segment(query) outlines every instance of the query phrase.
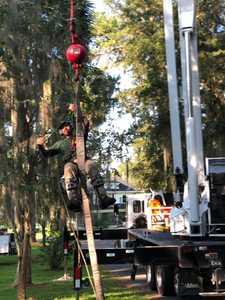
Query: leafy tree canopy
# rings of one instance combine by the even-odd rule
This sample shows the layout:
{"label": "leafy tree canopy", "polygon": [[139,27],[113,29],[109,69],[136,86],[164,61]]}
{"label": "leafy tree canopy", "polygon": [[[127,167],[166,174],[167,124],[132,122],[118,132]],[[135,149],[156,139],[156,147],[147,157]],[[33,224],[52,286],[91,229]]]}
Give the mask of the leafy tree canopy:
{"label": "leafy tree canopy", "polygon": [[[99,50],[103,48],[117,65],[122,65],[125,70],[130,73],[133,79],[133,88],[125,88],[119,95],[120,102],[127,110],[132,113],[136,121],[136,136],[138,136],[133,145],[136,150],[136,156],[132,166],[133,176],[140,178],[138,187],[153,188],[165,187],[170,172],[171,160],[170,131],[168,106],[168,100],[163,23],[163,14],[162,1],[153,1],[129,0],[123,1],[107,0],[112,12],[111,16],[101,14],[98,18],[98,25],[96,31],[98,38]],[[224,62],[224,36],[225,32],[224,23],[224,1],[216,0],[197,1],[197,17],[199,41],[199,51],[201,79],[201,90],[204,112],[203,118],[206,155],[224,155],[225,142],[223,131],[224,107]],[[179,24],[175,23],[176,29]],[[166,167],[167,171],[163,172]]]}

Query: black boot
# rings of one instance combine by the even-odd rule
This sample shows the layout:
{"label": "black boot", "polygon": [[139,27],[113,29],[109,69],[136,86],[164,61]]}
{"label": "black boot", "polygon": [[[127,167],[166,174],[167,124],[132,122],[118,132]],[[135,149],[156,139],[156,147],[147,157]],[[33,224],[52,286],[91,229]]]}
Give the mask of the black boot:
{"label": "black boot", "polygon": [[100,207],[101,209],[105,209],[112,205],[114,205],[116,201],[117,200],[112,197],[110,197],[107,195],[101,198],[99,196],[100,203]]}
{"label": "black boot", "polygon": [[92,176],[91,178],[91,182],[97,195],[99,199],[99,205],[101,209],[105,209],[114,204],[116,201],[115,199],[107,195],[106,191],[104,187],[104,182],[101,176],[99,175],[97,176]]}
{"label": "black boot", "polygon": [[99,202],[100,206],[101,209],[105,209],[112,205],[114,205],[116,201],[113,197],[108,196],[104,187],[104,185],[100,185],[102,186],[95,187],[95,190],[98,196],[100,203]]}
{"label": "black boot", "polygon": [[80,212],[82,209],[82,198],[81,193],[78,182],[77,182],[76,178],[66,178],[65,181],[65,187],[68,199],[67,204],[68,209],[75,212]]}

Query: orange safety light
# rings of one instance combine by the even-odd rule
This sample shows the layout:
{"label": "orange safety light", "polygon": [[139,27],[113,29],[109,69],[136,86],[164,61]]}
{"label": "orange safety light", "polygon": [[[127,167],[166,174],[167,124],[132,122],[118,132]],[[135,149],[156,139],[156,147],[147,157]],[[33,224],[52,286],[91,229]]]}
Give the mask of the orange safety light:
{"label": "orange safety light", "polygon": [[155,199],[153,199],[149,201],[150,203],[149,204],[151,205],[148,205],[152,208],[157,207],[155,208],[160,207],[161,207],[161,203],[160,200],[153,198]]}

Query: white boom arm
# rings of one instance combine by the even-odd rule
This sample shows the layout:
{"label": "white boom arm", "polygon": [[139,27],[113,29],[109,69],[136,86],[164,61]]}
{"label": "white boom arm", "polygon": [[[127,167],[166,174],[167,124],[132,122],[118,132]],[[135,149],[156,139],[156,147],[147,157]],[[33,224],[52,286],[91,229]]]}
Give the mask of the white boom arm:
{"label": "white boom arm", "polygon": [[[192,234],[192,231],[201,234],[200,231],[201,219],[199,205],[199,184],[204,183],[204,169],[203,150],[202,135],[201,110],[198,65],[197,40],[195,19],[196,19],[195,0],[177,0],[178,4],[179,29],[180,37],[181,60],[182,76],[182,95],[184,102],[185,128],[186,138],[187,165],[188,175],[187,185],[184,194],[184,200],[183,207],[177,210],[174,218],[175,230],[181,230],[176,228],[176,222],[180,224],[183,222],[183,228],[184,234]],[[173,143],[173,156],[176,162],[179,155],[181,158],[181,148],[180,135],[176,131],[179,126],[179,118],[177,90],[176,68],[175,57],[174,36],[173,27],[172,0],[164,0],[164,12],[165,34],[167,61],[168,83],[170,103],[171,126]]]}
{"label": "white boom arm", "polygon": [[164,22],[165,40],[166,48],[167,70],[167,76],[169,96],[169,106],[171,125],[172,150],[173,154],[173,166],[174,174],[176,174],[179,168],[180,173],[183,174],[183,167],[182,152],[181,141],[180,124],[179,107],[178,94],[177,81],[176,64],[175,51],[174,32],[173,17],[173,13],[172,0],[164,0]]}
{"label": "white boom arm", "polygon": [[184,69],[182,81],[183,85],[183,92],[185,111],[186,144],[187,157],[188,175],[188,196],[190,203],[190,223],[199,222],[199,214],[198,187],[197,152],[196,128],[195,124],[196,120],[194,117],[193,107],[192,90],[192,84],[193,80],[192,75],[192,47],[193,35],[195,28],[195,8],[193,0],[189,1],[182,0],[178,1],[179,17],[179,22],[180,36],[181,42],[184,47],[184,55],[183,59],[184,63],[182,65]]}
{"label": "white boom arm", "polygon": [[[184,48],[185,41],[185,37],[189,40],[189,44],[185,51],[186,54],[188,50],[189,52],[190,62],[189,60],[190,70],[190,80],[191,86],[188,88],[191,92],[191,97],[193,112],[195,123],[196,147],[197,162],[198,178],[198,183],[203,183],[204,179],[204,163],[203,144],[202,133],[201,110],[200,88],[199,79],[198,54],[197,43],[196,18],[196,11],[195,7],[194,0],[190,1],[178,0],[179,19],[180,37],[180,42],[181,48]],[[185,86],[185,64],[188,65],[187,61],[184,60],[182,64],[183,89],[188,89]],[[181,49],[181,53],[185,57],[183,53],[184,50]],[[190,35],[190,41],[189,39],[186,35]]]}

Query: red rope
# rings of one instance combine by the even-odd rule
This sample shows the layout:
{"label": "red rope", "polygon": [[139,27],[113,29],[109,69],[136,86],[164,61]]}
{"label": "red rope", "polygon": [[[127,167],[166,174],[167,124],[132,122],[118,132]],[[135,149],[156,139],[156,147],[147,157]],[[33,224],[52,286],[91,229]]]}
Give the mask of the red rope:
{"label": "red rope", "polygon": [[[74,1],[72,0],[70,0],[70,15],[69,28],[71,35],[71,40],[72,44],[76,44],[77,42],[77,36],[75,22],[74,4]],[[73,69],[75,77],[75,81],[78,81],[79,79],[79,66],[77,64],[73,64]]]}
{"label": "red rope", "polygon": [[75,81],[78,81],[79,79],[79,65],[77,64],[73,64],[72,68],[73,67],[74,75],[75,77],[74,76]]}
{"label": "red rope", "polygon": [[69,25],[69,29],[71,36],[71,40],[72,44],[67,50],[67,59],[72,65],[75,77],[75,81],[79,81],[79,68],[82,64],[86,56],[86,51],[85,47],[78,43],[78,36],[76,32],[75,20],[74,5],[74,0],[70,0],[70,14]]}
{"label": "red rope", "polygon": [[76,44],[77,42],[77,37],[75,25],[75,21],[74,6],[74,1],[72,0],[70,0],[70,24],[69,29],[71,34],[71,38],[72,44]]}

